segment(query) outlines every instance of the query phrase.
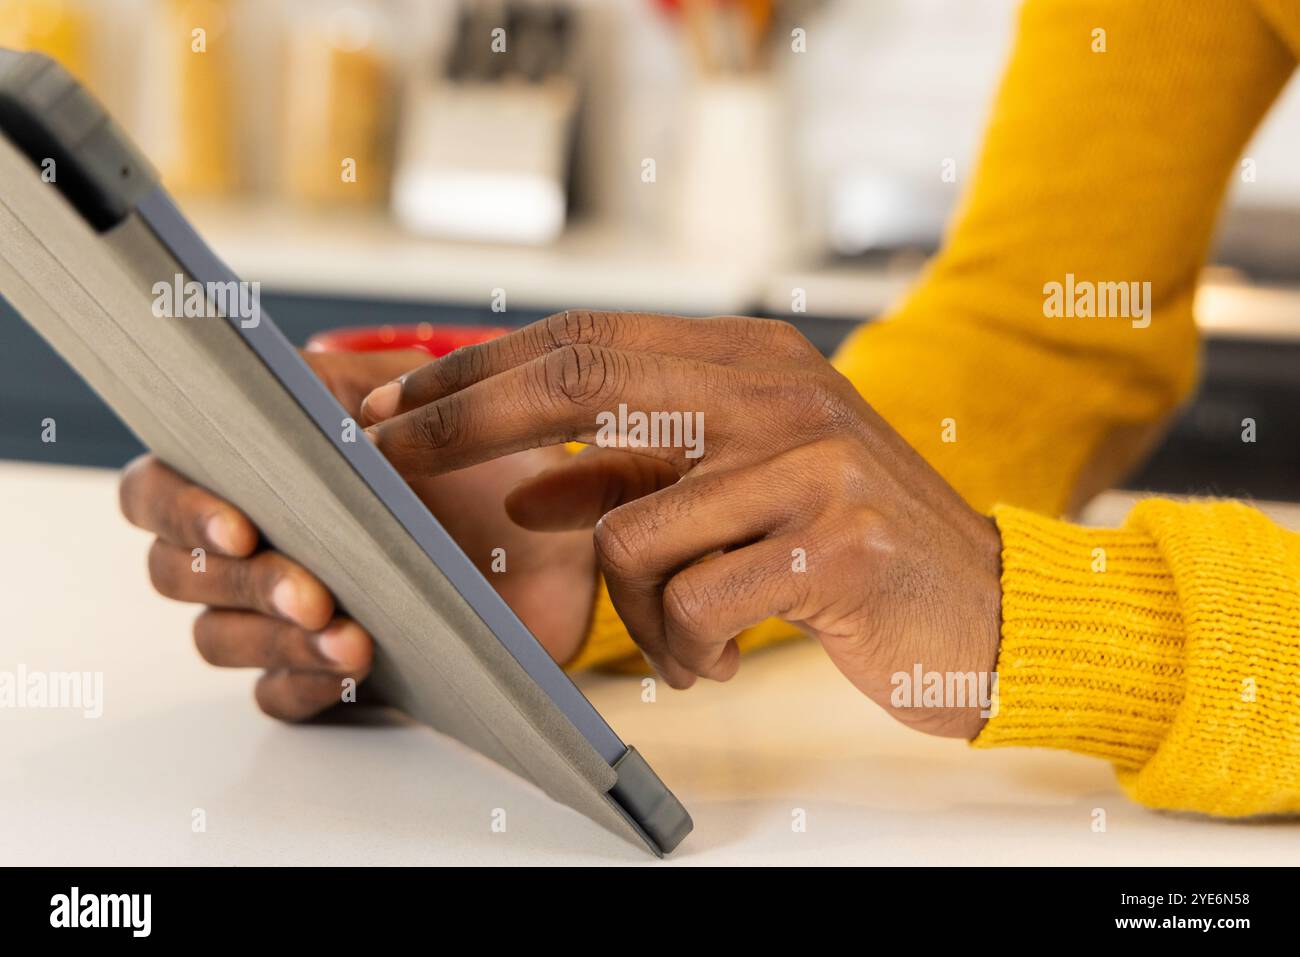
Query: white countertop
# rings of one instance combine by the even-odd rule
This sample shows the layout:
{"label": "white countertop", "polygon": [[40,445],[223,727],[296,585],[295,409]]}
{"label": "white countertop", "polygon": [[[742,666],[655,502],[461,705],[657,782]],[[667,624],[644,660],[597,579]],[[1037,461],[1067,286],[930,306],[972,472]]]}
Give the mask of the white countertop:
{"label": "white countertop", "polygon": [[614,309],[635,308],[694,314],[725,314],[749,307],[758,299],[755,270],[733,261],[703,262],[661,242],[597,224],[575,224],[553,245],[535,246],[444,241],[419,238],[403,231],[382,213],[362,211],[325,214],[278,206],[228,204],[213,205],[190,201],[184,207],[207,240],[241,278],[260,282],[268,290],[303,294],[490,305],[496,288],[505,291],[508,308],[555,308],[566,306]]}
{"label": "white countertop", "polygon": [[[116,511],[116,474],[95,470],[0,463],[4,532],[0,540],[0,579],[6,613],[0,670],[103,671],[105,713],[96,720],[68,711],[0,708],[0,864],[570,864],[645,863],[652,860],[459,744],[415,725],[291,727],[261,716],[251,701],[252,673],[210,669],[193,651],[188,632],[194,609],[154,596],[145,578],[146,535],[128,527]],[[1104,763],[1062,752],[1015,750],[984,752],[904,730],[854,691],[812,644],[756,653],[733,682],[677,693],[661,686],[657,703],[643,704],[637,679],[587,675],[579,683],[621,736],[641,750],[691,811],[697,826],[669,864],[1220,864],[1278,862],[1279,839],[1294,840],[1294,828],[1284,824],[1236,824],[1149,812],[1125,800]],[[506,833],[492,833],[491,814],[506,809]],[[1111,495],[1100,512],[1120,513],[1128,500]],[[1091,830],[1095,808],[1106,810],[1107,831]],[[790,827],[795,808],[806,811],[806,833]],[[206,812],[206,832],[190,829],[195,808]],[[1275,512],[1300,528],[1297,508]]]}

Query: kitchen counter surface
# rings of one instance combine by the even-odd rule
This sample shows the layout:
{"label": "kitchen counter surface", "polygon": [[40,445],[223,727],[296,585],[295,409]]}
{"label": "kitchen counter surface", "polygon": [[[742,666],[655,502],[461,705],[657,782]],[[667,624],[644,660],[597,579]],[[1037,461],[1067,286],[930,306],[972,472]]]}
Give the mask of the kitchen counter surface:
{"label": "kitchen counter surface", "polygon": [[[0,467],[6,529],[0,548],[0,580],[8,616],[0,654],[0,670],[86,671],[103,673],[103,715],[94,719],[72,711],[0,708],[0,864],[645,864],[652,860],[459,744],[420,726],[392,721],[370,726],[285,726],[260,715],[251,701],[252,673],[211,669],[193,651],[188,630],[195,610],[154,596],[145,575],[147,536],[127,526],[116,511],[116,474],[102,470],[4,463]],[[856,693],[811,643],[756,653],[732,683],[676,693],[661,685],[655,703],[644,703],[638,679],[585,674],[579,684],[623,738],[642,751],[692,812],[697,826],[669,864],[1213,864],[1294,863],[1300,855],[1300,831],[1289,823],[1229,823],[1146,811],[1123,798],[1106,764],[1071,754],[1029,750],[975,751],[962,743],[909,733]],[[1092,511],[1094,521],[1114,521],[1132,498],[1110,494]],[[1300,507],[1279,506],[1278,518],[1300,529]],[[506,832],[492,832],[492,814],[506,810]],[[1105,812],[1106,831],[1093,830],[1098,810]],[[201,811],[207,830],[192,829]]]}

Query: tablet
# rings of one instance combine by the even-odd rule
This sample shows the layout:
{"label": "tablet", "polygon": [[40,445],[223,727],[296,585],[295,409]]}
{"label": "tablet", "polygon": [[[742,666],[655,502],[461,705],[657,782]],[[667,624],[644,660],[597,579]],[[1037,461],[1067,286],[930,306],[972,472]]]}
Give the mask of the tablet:
{"label": "tablet", "polygon": [[164,462],[242,508],[276,548],[313,571],[377,641],[372,682],[384,700],[464,742],[610,830],[663,855],[691,831],[691,818],[638,752],[624,743],[542,647],[261,310],[255,286],[245,285],[211,251],[160,185],[156,173],[98,103],[56,62],[40,54],[0,52],[0,291]]}

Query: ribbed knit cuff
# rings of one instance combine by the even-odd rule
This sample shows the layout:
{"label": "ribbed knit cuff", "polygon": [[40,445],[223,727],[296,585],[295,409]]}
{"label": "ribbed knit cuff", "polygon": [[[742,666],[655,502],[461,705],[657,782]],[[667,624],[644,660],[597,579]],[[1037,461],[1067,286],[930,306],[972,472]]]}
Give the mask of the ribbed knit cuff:
{"label": "ribbed knit cuff", "polygon": [[974,742],[975,747],[1032,746],[1060,748],[1105,758],[1124,768],[1139,768],[1153,755],[1168,732],[1184,692],[1185,631],[1173,578],[1153,538],[1140,530],[1085,528],[1001,505],[993,511],[1002,536],[1002,638],[998,661],[998,694],[995,714]]}

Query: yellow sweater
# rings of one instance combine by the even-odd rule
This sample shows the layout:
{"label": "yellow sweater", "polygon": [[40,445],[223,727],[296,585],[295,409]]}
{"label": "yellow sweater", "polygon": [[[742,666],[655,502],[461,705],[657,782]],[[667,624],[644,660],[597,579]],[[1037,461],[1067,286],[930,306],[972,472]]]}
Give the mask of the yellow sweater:
{"label": "yellow sweater", "polygon": [[[979,747],[1030,745],[1069,749],[1111,760],[1127,793],[1153,807],[1236,815],[1300,811],[1300,539],[1242,504],[1143,502],[1120,530],[1085,529],[1057,519],[1071,507],[1082,476],[1103,445],[1133,436],[1166,418],[1195,386],[1197,343],[1191,304],[1222,193],[1254,128],[1292,71],[1300,45],[1300,4],[1292,0],[1028,0],[974,176],[944,248],[910,298],[888,318],[858,330],[837,354],[836,365],[875,407],[977,508],[994,514],[1003,537],[1003,616],[998,711],[974,743]],[[1151,322],[1144,329],[1123,318],[1046,318],[1045,283],[1082,282],[1151,282]],[[572,667],[624,663],[634,648],[601,587],[588,642]],[[740,637],[748,648],[794,634],[783,622],[769,622]],[[956,420],[957,442],[941,442],[942,420]]]}

